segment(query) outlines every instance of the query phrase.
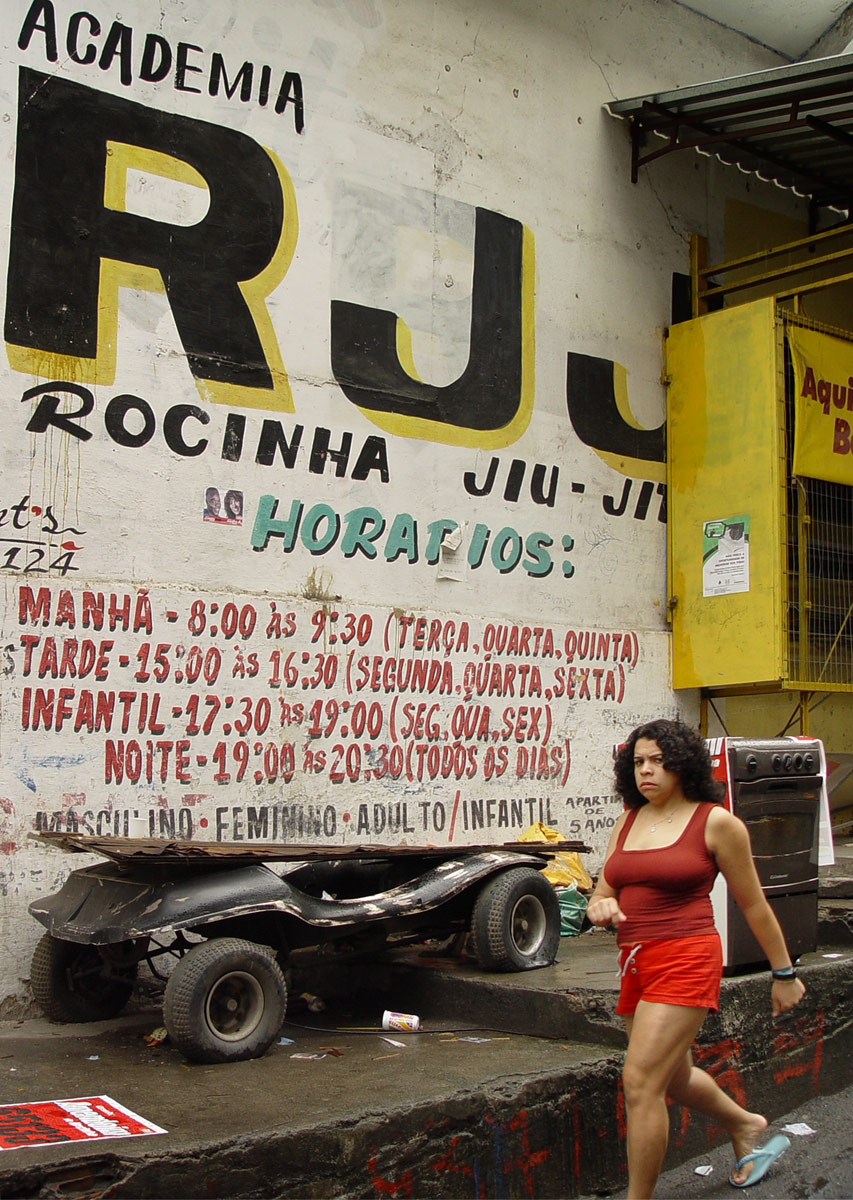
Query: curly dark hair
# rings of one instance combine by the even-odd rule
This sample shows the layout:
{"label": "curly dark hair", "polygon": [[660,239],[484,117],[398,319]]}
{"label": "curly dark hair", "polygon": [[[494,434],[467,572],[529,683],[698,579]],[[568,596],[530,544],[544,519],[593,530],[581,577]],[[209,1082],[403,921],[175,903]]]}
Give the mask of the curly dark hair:
{"label": "curly dark hair", "polygon": [[656,742],[663,754],[663,766],[678,776],[685,798],[696,801],[722,802],[719,785],[712,777],[711,759],[704,739],[698,731],[679,721],[656,719],[635,728],[617,752],[615,760],[615,788],[628,808],[635,809],[649,803],[636,786],[634,770],[634,754],[636,742],[642,738]]}

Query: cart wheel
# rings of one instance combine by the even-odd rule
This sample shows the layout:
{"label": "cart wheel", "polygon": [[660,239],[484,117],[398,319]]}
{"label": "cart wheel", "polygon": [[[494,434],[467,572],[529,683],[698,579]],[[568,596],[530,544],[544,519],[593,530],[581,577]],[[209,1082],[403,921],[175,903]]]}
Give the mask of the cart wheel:
{"label": "cart wheel", "polygon": [[50,1021],[78,1023],[108,1019],[119,1014],[130,999],[137,970],[137,960],[126,961],[134,945],[133,941],[104,948],[62,940],[46,932],[37,945],[31,963],[30,981],[35,1000]]}
{"label": "cart wheel", "polygon": [[553,886],[535,868],[520,867],[509,869],[491,878],[481,889],[474,906],[471,926],[477,958],[485,969],[496,971],[515,971],[548,965],[555,960],[560,940],[560,916],[559,903]]}
{"label": "cart wheel", "polygon": [[262,1056],[273,1042],[283,1024],[286,1008],[286,986],[284,977],[270,949],[242,939],[221,937],[196,945],[177,964],[166,987],[164,1006],[164,1021],[171,1038],[190,1061],[212,1063],[232,1062]]}
{"label": "cart wheel", "polygon": [[480,962],[480,953],[473,919],[472,918],[467,946],[467,950],[469,955]]}

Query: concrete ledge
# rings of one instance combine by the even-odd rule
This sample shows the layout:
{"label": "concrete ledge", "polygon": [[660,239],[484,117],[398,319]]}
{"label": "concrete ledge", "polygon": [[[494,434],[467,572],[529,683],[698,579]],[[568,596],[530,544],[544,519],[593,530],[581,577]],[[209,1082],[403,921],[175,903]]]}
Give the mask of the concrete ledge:
{"label": "concrete ledge", "polygon": [[[558,964],[543,971],[504,978],[483,975],[470,966],[399,960],[393,967],[389,985],[394,995],[424,1011],[463,1012],[473,1021],[505,1029],[618,1049],[617,1074],[600,1077],[600,1092],[582,1114],[571,1112],[572,1136],[581,1147],[572,1180],[553,1180],[540,1194],[574,1196],[569,1186],[603,1193],[621,1187],[625,1129],[619,1070],[625,1041],[623,1022],[615,1013],[617,987],[612,972],[605,986],[587,987],[589,974],[598,974],[602,952],[615,957],[614,939],[597,933],[593,955],[584,947],[563,946]],[[795,1012],[776,1020],[771,1017],[769,975],[764,971],[723,979],[720,1012],[708,1016],[694,1050],[696,1063],[710,1072],[736,1099],[774,1119],[816,1095],[831,1094],[850,1084],[849,1064],[853,1050],[853,945],[848,939],[801,958],[800,971],[809,993]],[[725,1140],[724,1132],[672,1105],[668,1167],[692,1158]],[[585,1129],[597,1125],[600,1137],[619,1136],[604,1165],[597,1157],[590,1159]],[[562,1104],[556,1091],[551,1103]]]}
{"label": "concrete ledge", "polygon": [[326,1123],[300,1133],[284,1128],[262,1137],[252,1134],[197,1150],[147,1154],[143,1159],[112,1153],[88,1154],[83,1161],[36,1165],[0,1173],[0,1195],[17,1198],[66,1196],[161,1197],[177,1196],[319,1198],[374,1197],[378,1194],[426,1197],[455,1197],[555,1195],[578,1196],[576,1179],[588,1187],[617,1183],[610,1140],[603,1135],[612,1123],[612,1097],[618,1075],[618,1062],[600,1061],[536,1078],[508,1075],[502,1081],[432,1101],[361,1116],[352,1122]]}
{"label": "concrete ledge", "polygon": [[[447,1198],[558,1196],[569,1198],[618,1190],[624,1183],[624,1116],[620,1084],[622,1032],[616,1013],[615,945],[608,933],[564,940],[557,965],[521,975],[491,976],[465,963],[401,956],[338,976],[338,988],[370,1015],[371,1033],[342,1028],[356,1023],[336,1000],[333,973],[328,972],[328,1011],[285,1027],[296,1046],[276,1046],[264,1059],[218,1067],[188,1067],[169,1044],[148,1049],[141,1036],[161,1020],[157,1011],[102,1024],[101,1028],[24,1023],[0,1033],[0,1052],[19,1089],[12,1098],[41,1099],[106,1094],[169,1130],[166,1136],[6,1151],[0,1162],[0,1198],[100,1196],[165,1198],[171,1196],[329,1198],[387,1195]],[[738,1098],[772,1118],[847,1084],[853,1043],[853,945],[823,948],[802,963],[808,997],[789,1019],[771,1020],[767,972],[724,981],[722,1011],[705,1023],[695,1056]],[[721,1131],[673,1106],[669,1167],[724,1141]],[[382,1041],[377,1019],[385,1006],[418,1012],[428,1032],[406,1036],[402,1049]],[[291,1051],[321,1051],[332,1044],[341,1055],[310,1062],[291,1059]],[[482,1043],[462,1040],[471,1026],[484,1026]]]}

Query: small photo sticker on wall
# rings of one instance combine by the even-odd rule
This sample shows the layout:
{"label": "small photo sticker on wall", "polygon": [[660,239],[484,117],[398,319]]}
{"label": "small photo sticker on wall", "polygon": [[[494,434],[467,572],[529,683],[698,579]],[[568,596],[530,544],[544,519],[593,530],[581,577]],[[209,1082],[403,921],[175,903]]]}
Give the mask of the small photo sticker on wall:
{"label": "small photo sticker on wall", "polygon": [[224,497],[221,489],[216,486],[208,486],[205,491],[203,513],[203,520],[222,524],[241,525],[243,518],[243,494],[241,490],[229,489],[224,492]]}
{"label": "small photo sticker on wall", "polygon": [[749,591],[749,515],[739,515],[706,521],[703,526],[703,597]]}

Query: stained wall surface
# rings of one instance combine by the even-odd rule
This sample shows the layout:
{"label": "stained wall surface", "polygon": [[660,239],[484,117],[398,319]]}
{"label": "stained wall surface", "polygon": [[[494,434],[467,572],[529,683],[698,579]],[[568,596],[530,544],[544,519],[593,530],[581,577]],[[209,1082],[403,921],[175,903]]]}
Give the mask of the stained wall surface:
{"label": "stained wall surface", "polygon": [[636,722],[654,715],[696,715],[695,697],[671,691],[666,604],[664,448],[660,342],[692,232],[718,238],[726,199],[799,215],[795,199],[696,156],[664,161],[631,185],[627,129],[604,112],[606,101],[776,65],[773,54],[667,0],[542,3],[477,0],[169,0],[80,9],[65,0],[9,0],[4,9],[0,71],[0,256],[5,274],[0,562],[0,840],[4,856],[0,1001],[19,1003],[39,928],[25,908],[78,864],[28,838],[37,829],[126,834],[140,817],[154,836],[331,844],[509,842],[538,820],[591,844],[596,868],[619,810],[610,782],[612,749]]}

